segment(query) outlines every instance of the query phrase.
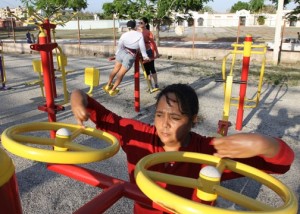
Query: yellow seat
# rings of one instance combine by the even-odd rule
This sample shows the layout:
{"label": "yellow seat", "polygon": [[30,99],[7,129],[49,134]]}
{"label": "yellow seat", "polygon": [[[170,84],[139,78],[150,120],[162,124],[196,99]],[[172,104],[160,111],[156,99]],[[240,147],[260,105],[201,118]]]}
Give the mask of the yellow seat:
{"label": "yellow seat", "polygon": [[39,59],[33,59],[32,61],[33,71],[37,73],[38,73],[39,77],[39,79],[29,82],[25,83],[27,85],[34,85],[39,84],[41,89],[42,96],[45,97],[44,92],[43,86],[44,87],[42,76],[43,71],[42,66],[41,60]]}
{"label": "yellow seat", "polygon": [[89,91],[87,94],[90,96],[92,96],[93,87],[95,87],[99,85],[100,75],[99,69],[97,69],[93,67],[88,67],[86,68],[85,69],[85,84],[89,86],[90,86],[90,90]]}

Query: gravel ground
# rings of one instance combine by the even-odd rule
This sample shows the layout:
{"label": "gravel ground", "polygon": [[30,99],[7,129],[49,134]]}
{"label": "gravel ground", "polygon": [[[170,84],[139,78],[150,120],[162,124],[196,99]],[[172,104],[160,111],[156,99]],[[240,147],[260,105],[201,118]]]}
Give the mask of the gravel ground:
{"label": "gravel ground", "polygon": [[[44,163],[24,159],[9,153],[15,164],[21,200],[24,214],[37,214],[72,213],[101,192],[101,190],[87,185],[47,170]],[[289,172],[283,175],[276,175],[276,177],[292,189],[296,194],[299,202],[300,187],[299,183],[300,165],[300,118],[298,103],[300,87],[283,85],[274,86],[266,83],[263,86],[259,106],[253,109],[245,109],[243,132],[258,132],[280,137],[288,143],[295,151],[296,158]],[[218,121],[222,118],[223,104],[223,83],[216,83],[211,76],[221,74],[221,62],[212,61],[202,62],[200,67],[195,68],[186,63],[181,63],[165,60],[157,60],[156,65],[158,69],[160,86],[163,87],[172,83],[189,83],[196,91],[200,100],[200,114],[203,120],[194,130],[199,133],[205,135],[212,135],[216,133]],[[1,103],[0,129],[1,133],[7,128],[20,123],[47,121],[47,114],[36,108],[44,103],[39,86],[28,86],[24,84],[37,78],[37,74],[33,72],[31,62],[33,58],[39,58],[39,55],[5,55],[5,63],[7,75],[7,86],[13,89],[0,91]],[[101,87],[108,80],[108,75],[114,64],[103,58],[68,58],[68,65],[67,70],[76,70],[67,76],[67,84],[69,92],[78,87],[87,92],[89,88],[84,82],[84,67],[95,67],[100,69],[100,85],[94,89],[93,96],[104,105],[120,115],[141,120],[152,124],[155,99],[155,94],[146,93],[147,86],[141,73],[141,112],[134,112],[133,91],[133,69],[128,72],[120,86],[121,90],[120,94],[112,98],[102,92]],[[223,183],[227,186],[270,204],[277,205],[282,202],[271,191],[257,183],[246,179],[237,179]],[[120,150],[117,155],[109,159],[99,163],[86,164],[85,167],[122,179],[128,180],[124,153]],[[131,213],[132,201],[123,197],[119,202],[105,212],[107,213]],[[75,123],[68,103],[64,110],[57,114],[57,122]],[[229,129],[229,134],[238,132],[235,128],[236,108],[232,106],[229,118],[233,125]],[[257,91],[257,82],[250,82],[247,89],[247,97],[252,98]],[[58,100],[62,98],[61,80],[57,81]],[[219,200],[220,207],[233,207],[231,203]],[[239,87],[235,85],[233,89],[233,96],[238,96]],[[87,122],[87,126],[93,126],[92,122]]]}

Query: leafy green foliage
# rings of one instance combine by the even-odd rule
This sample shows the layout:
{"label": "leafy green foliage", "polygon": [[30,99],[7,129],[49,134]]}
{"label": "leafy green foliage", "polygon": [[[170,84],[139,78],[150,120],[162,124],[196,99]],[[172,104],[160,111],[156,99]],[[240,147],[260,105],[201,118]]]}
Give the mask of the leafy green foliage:
{"label": "leafy green foliage", "polygon": [[249,10],[250,6],[249,3],[245,2],[238,1],[238,2],[233,5],[230,10],[231,13],[235,13],[236,11],[243,10]]}
{"label": "leafy green foliage", "polygon": [[290,18],[294,17],[296,15],[300,14],[300,0],[295,0],[295,4],[298,4],[296,7],[291,13],[287,14],[287,17]]}
{"label": "leafy green foliage", "polygon": [[83,9],[87,8],[87,0],[21,0],[22,3],[26,5],[26,6],[29,10],[30,13],[33,13],[35,11],[42,10],[44,13],[45,18],[50,18],[57,14],[58,13],[63,11],[67,9],[70,9],[74,11],[79,11]]}
{"label": "leafy green foliage", "polygon": [[264,7],[264,0],[251,0],[249,4],[250,6],[250,11],[253,12],[258,12],[262,11],[263,5]]}
{"label": "leafy green foliage", "polygon": [[213,8],[209,6],[205,6],[200,10],[197,12],[202,13],[206,13],[204,12],[213,13],[214,12]]}
{"label": "leafy green foliage", "polygon": [[257,20],[259,24],[260,25],[264,25],[265,23],[265,21],[266,17],[264,16],[259,16],[257,19]]}
{"label": "leafy green foliage", "polygon": [[111,3],[107,3],[103,4],[104,14],[108,15],[109,14],[117,14],[119,18],[136,19],[142,17],[146,17],[150,20],[153,20],[154,25],[161,25],[165,19],[169,21],[171,16],[171,12],[178,12],[186,14],[189,10],[198,11],[203,8],[203,4],[208,2],[211,0],[148,0],[150,1],[144,0],[115,0]]}

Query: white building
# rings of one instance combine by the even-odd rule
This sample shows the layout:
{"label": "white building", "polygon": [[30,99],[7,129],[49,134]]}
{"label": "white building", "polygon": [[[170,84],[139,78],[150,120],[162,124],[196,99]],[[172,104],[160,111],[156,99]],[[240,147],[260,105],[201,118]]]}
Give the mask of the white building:
{"label": "white building", "polygon": [[[251,14],[250,11],[244,10],[240,10],[235,13],[219,14],[213,14],[205,12],[206,13],[201,14],[197,12],[191,12],[193,18],[195,23],[195,27],[232,27],[240,25],[245,26],[257,26],[262,25],[258,23],[258,17],[264,17],[264,22],[263,26],[274,27],[276,26],[276,14],[264,14],[266,13],[258,14]],[[290,22],[286,19],[286,26],[294,26],[296,27],[300,26],[300,21],[294,21]],[[176,25],[182,25],[185,27],[191,26],[192,22],[184,21]],[[283,10],[283,20],[287,13],[292,12],[289,10]],[[183,17],[186,15],[181,14],[176,14],[175,16]],[[300,16],[298,16],[298,20],[299,18]]]}

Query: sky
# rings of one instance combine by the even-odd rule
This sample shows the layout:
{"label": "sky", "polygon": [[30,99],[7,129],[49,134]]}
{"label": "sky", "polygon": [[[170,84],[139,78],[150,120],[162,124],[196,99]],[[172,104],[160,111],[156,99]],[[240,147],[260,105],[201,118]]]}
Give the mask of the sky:
{"label": "sky", "polygon": [[[239,1],[245,2],[249,2],[251,0],[215,0],[212,2],[210,2],[206,5],[209,6],[214,9],[213,10],[217,12],[224,13],[232,7],[230,6],[232,6]],[[95,12],[102,12],[102,7],[103,3],[108,2],[112,2],[112,0],[87,0],[88,4],[88,9],[87,7],[86,11]],[[0,0],[0,8],[2,8],[8,6],[12,8],[22,5],[20,0]],[[295,6],[296,5],[292,3],[287,6],[287,9],[293,9]],[[265,2],[265,4],[271,4],[271,2],[267,0]]]}

